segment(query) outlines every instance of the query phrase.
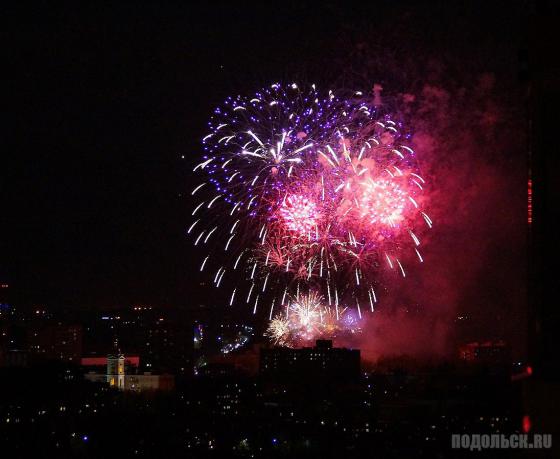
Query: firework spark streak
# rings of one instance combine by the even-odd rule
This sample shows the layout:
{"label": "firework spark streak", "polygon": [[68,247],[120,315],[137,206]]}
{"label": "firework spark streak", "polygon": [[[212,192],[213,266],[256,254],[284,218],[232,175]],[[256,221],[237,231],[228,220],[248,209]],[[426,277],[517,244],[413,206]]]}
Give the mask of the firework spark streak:
{"label": "firework spark streak", "polygon": [[312,291],[307,294],[291,299],[284,312],[279,313],[271,320],[265,333],[275,345],[291,346],[310,341],[320,337],[330,337],[343,332],[356,332],[358,329],[352,321],[346,320],[346,308],[338,312],[338,316],[332,309],[324,304],[324,299],[316,292]]}
{"label": "firework spark streak", "polygon": [[[419,172],[415,154],[408,141],[410,137],[400,122],[381,112],[361,92],[343,98],[332,91],[321,93],[316,88],[302,89],[297,85],[274,84],[248,97],[229,97],[209,121],[209,133],[203,139],[205,155],[193,169],[206,177],[191,191],[195,201],[192,221],[187,231],[195,244],[205,250],[201,268],[215,273],[214,285],[229,285],[233,282],[230,305],[246,300],[257,314],[259,295],[286,310],[283,314],[272,317],[267,335],[280,345],[294,340],[282,338],[294,334],[302,339],[338,330],[336,324],[344,319],[343,304],[349,304],[360,316],[367,310],[374,311],[379,297],[375,294],[390,276],[407,276],[406,263],[423,263],[421,235],[433,224],[425,209],[428,184]],[[300,296],[300,284],[310,293]],[[322,297],[328,298],[326,308]]]}

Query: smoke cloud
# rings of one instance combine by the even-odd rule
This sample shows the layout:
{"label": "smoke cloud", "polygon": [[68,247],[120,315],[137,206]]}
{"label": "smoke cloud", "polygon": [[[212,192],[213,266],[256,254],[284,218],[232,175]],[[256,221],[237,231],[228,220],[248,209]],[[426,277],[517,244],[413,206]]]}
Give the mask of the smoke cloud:
{"label": "smoke cloud", "polygon": [[406,280],[396,276],[384,280],[387,285],[376,311],[365,318],[362,334],[339,339],[336,344],[361,348],[365,359],[375,360],[383,356],[398,355],[450,357],[455,354],[458,343],[471,340],[504,338],[513,344],[514,354],[524,355],[524,312],[526,305],[526,188],[525,131],[518,104],[504,98],[496,86],[496,78],[490,74],[482,74],[463,87],[448,87],[444,84],[426,85],[415,94],[401,94],[394,103],[415,130],[412,140],[424,176],[427,180],[429,197],[428,212],[434,223],[433,228],[423,234],[421,248],[424,264],[409,263]]}

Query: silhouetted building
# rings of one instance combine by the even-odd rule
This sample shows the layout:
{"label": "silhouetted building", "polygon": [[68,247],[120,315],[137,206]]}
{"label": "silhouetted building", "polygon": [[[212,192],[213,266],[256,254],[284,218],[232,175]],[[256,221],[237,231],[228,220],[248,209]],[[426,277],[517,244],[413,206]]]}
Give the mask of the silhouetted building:
{"label": "silhouetted building", "polygon": [[332,340],[318,340],[315,347],[294,349],[285,347],[276,347],[268,349],[261,349],[259,371],[263,378],[269,378],[280,379],[297,377],[299,379],[312,379],[318,377],[327,377],[330,381],[337,380],[355,380],[359,378],[360,372],[360,350],[332,347]]}
{"label": "silhouetted building", "polygon": [[29,353],[24,350],[12,350],[0,349],[0,367],[27,367],[29,363]]}
{"label": "silhouetted building", "polygon": [[56,323],[58,324],[33,324],[27,331],[27,347],[32,355],[51,360],[59,360],[68,362],[79,363],[82,356],[82,344],[83,334],[81,325]]}
{"label": "silhouetted building", "polygon": [[550,59],[550,45],[556,38],[556,31],[552,25],[557,23],[560,13],[558,6],[546,5],[550,2],[539,2],[536,14],[531,18],[529,48],[525,53],[524,64],[528,67],[529,161],[528,197],[529,259],[529,310],[528,321],[529,361],[534,365],[537,376],[550,380],[558,380],[560,369],[557,351],[560,345],[560,311],[554,300],[560,293],[560,286],[557,280],[556,270],[552,269],[560,256],[560,241],[558,240],[555,222],[560,218],[560,209],[557,204],[560,197],[560,190],[557,184],[557,178],[560,171],[560,149],[555,135],[557,123],[557,115],[560,102],[560,63],[555,59]]}

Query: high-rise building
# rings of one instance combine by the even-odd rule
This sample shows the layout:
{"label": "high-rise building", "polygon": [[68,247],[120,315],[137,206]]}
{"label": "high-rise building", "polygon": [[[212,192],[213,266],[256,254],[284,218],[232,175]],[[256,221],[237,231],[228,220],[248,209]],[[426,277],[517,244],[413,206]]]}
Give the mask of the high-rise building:
{"label": "high-rise building", "polygon": [[302,379],[325,378],[331,381],[357,380],[360,375],[360,351],[355,349],[333,348],[331,340],[317,340],[315,346],[295,349],[284,347],[265,348],[261,349],[259,371],[263,378],[284,379]]}
{"label": "high-rise building", "polygon": [[557,59],[550,59],[550,44],[555,42],[557,33],[555,26],[560,18],[560,10],[554,2],[537,2],[534,14],[529,17],[529,36],[528,47],[521,54],[527,85],[528,128],[530,137],[528,147],[529,170],[527,219],[529,231],[529,297],[528,320],[528,361],[531,367],[531,377],[524,380],[525,412],[523,430],[527,426],[537,432],[558,433],[557,411],[555,407],[560,404],[559,385],[560,366],[558,356],[560,341],[560,312],[555,300],[560,292],[555,267],[560,256],[560,246],[555,223],[560,217],[560,209],[557,204],[560,197],[560,189],[557,185],[557,179],[560,168],[560,149],[556,137],[558,106],[560,102],[560,64]]}

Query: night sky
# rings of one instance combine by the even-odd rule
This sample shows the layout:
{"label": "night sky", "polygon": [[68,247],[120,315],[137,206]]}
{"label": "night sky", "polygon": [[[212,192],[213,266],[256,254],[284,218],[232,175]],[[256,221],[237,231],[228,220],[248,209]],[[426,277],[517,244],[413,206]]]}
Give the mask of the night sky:
{"label": "night sky", "polygon": [[[241,2],[206,2],[193,6],[181,1],[160,5],[124,1],[115,6],[38,3],[33,7],[9,7],[8,17],[10,118],[2,163],[2,222],[0,276],[8,281],[22,304],[45,304],[50,307],[99,308],[144,303],[168,305],[183,304],[203,295],[193,274],[200,263],[193,258],[185,234],[190,208],[187,198],[193,179],[189,172],[201,153],[200,143],[210,111],[227,95],[241,93],[278,81],[300,80],[328,85],[381,81],[386,91],[415,91],[439,72],[438,61],[449,71],[449,86],[460,86],[466,71],[496,74],[500,87],[518,86],[519,49],[523,47],[523,17],[528,9],[521,3],[505,12],[498,4],[489,9],[483,1],[455,8],[437,1],[427,10],[413,2],[371,2],[366,6],[350,6],[345,2],[283,2],[273,6],[241,6]],[[518,253],[508,253],[502,240],[490,248],[506,258],[504,264],[522,259]],[[360,55],[365,43],[380,56],[362,63]],[[516,174],[525,165],[522,154],[517,153]],[[523,187],[513,212],[523,208]],[[482,284],[491,301],[496,297],[490,286]]]}

